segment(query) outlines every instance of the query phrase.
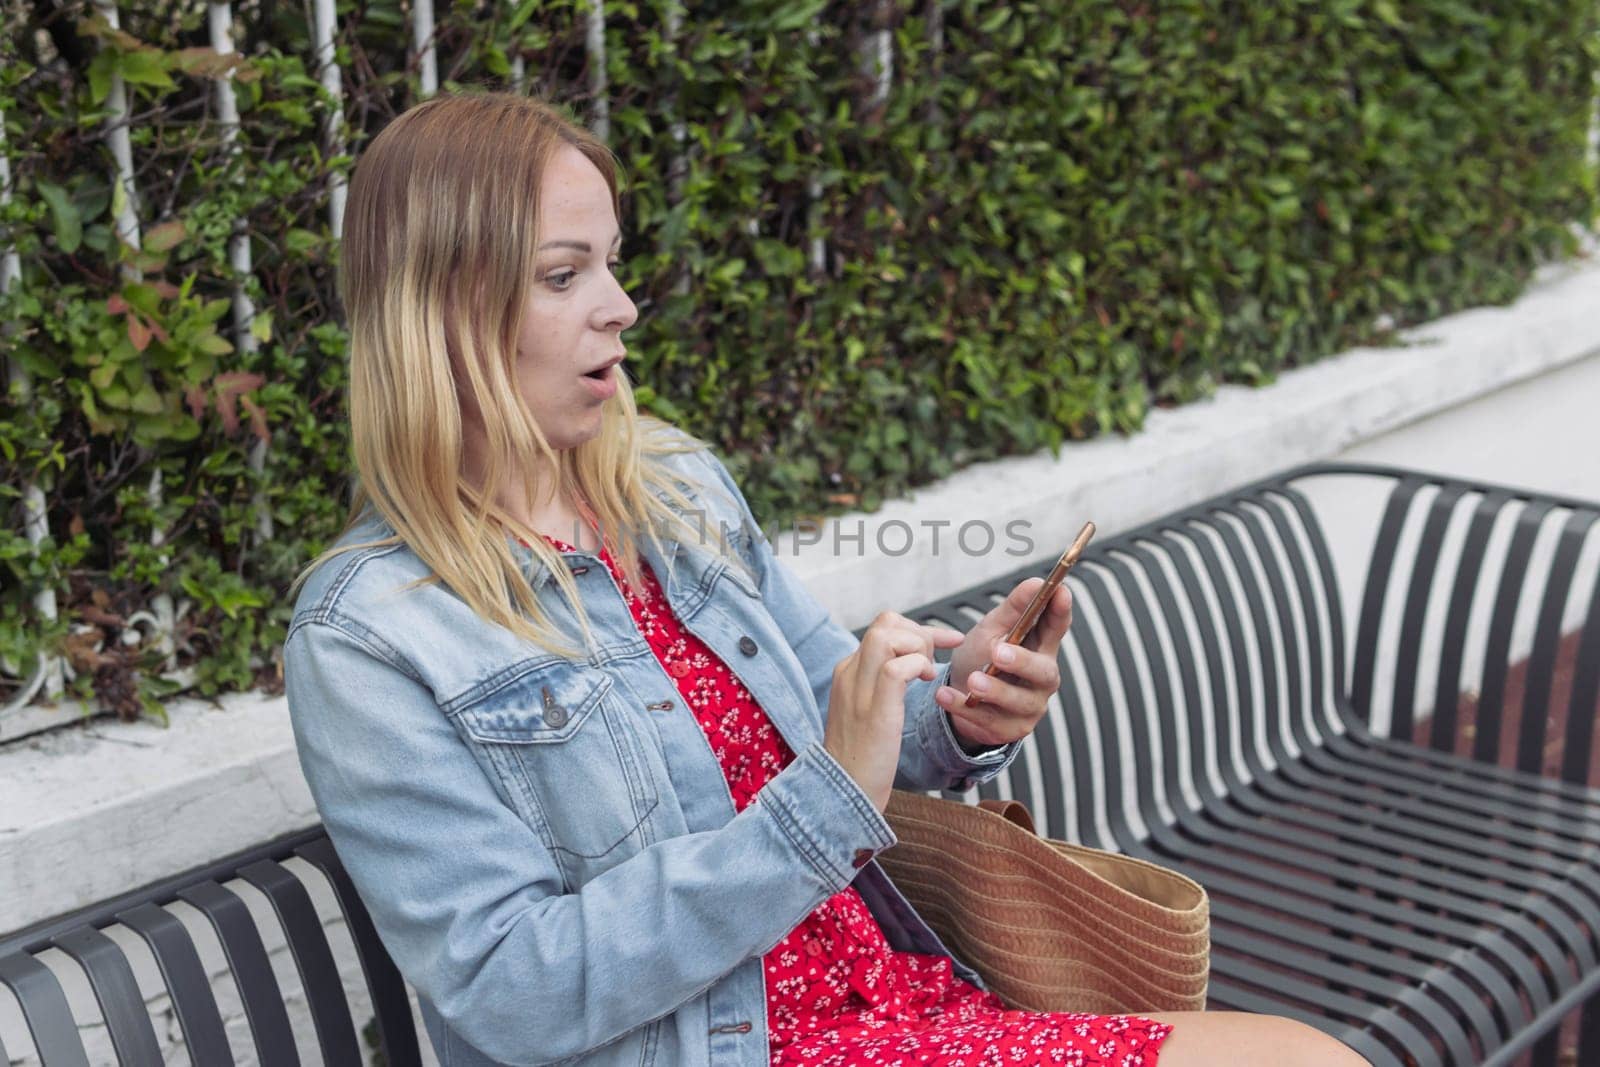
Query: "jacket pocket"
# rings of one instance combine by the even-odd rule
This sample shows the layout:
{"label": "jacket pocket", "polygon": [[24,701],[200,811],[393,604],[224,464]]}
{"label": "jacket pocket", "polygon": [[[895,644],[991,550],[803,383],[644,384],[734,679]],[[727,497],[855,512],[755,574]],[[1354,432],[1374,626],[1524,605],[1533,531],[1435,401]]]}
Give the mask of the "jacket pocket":
{"label": "jacket pocket", "polygon": [[522,664],[501,674],[504,679],[454,712],[465,735],[485,752],[511,794],[523,804],[523,815],[558,856],[576,886],[644,845],[645,822],[658,802],[657,790],[626,712],[613,695],[613,679],[600,669],[564,661]]}

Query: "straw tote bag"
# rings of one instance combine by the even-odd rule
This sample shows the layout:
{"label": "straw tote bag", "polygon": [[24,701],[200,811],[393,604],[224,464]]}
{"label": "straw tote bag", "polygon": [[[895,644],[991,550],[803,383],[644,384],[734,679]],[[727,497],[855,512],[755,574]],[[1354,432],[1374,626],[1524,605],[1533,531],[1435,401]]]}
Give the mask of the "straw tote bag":
{"label": "straw tote bag", "polygon": [[1209,901],[1202,886],[1177,872],[1124,855],[1038,837],[1026,807],[1018,802],[985,801],[978,807],[897,789],[885,813],[900,843],[876,856],[894,883],[953,952],[972,966],[1008,1007],[1034,1011],[1071,1011],[1111,1014],[1203,1010],[1209,969]]}

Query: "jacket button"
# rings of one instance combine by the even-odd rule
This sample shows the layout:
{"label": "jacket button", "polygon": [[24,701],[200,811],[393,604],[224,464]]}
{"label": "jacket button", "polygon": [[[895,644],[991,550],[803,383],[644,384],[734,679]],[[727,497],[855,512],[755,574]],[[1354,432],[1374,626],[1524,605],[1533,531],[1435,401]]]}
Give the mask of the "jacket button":
{"label": "jacket button", "polygon": [[740,638],[738,645],[741,652],[747,656],[754,656],[759,649],[756,643],[750,636],[746,635]]}
{"label": "jacket button", "polygon": [[567,723],[569,716],[565,708],[558,705],[551,705],[544,710],[543,719],[545,725],[551,728],[560,728]]}
{"label": "jacket button", "polygon": [[863,848],[856,851],[853,857],[852,862],[853,866],[858,869],[863,867],[873,859],[874,854],[872,850]]}

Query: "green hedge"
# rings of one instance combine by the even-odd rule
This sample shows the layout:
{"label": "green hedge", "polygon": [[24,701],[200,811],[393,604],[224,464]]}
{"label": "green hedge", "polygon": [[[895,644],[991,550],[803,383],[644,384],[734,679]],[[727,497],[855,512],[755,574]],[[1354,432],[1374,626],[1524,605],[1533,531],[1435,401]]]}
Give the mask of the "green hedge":
{"label": "green hedge", "polygon": [[[642,405],[720,444],[767,521],[876,504],[972,461],[1138,427],[1151,404],[1184,403],[1228,382],[1251,382],[1458,307],[1513,299],[1539,262],[1568,254],[1595,211],[1595,174],[1585,148],[1593,111],[1599,15],[1588,0],[1546,0],[1487,15],[1452,0],[1264,0],[1251,4],[1107,2],[730,3],[696,4],[671,41],[665,4],[608,4],[610,138],[629,174],[625,277],[644,314],[630,341]],[[202,692],[274,683],[290,576],[337,532],[347,488],[343,346],[323,197],[326,175],[351,159],[323,159],[315,132],[324,108],[300,4],[261,3],[240,27],[241,154],[229,155],[212,120],[204,3],[125,5],[121,35],[89,19],[88,4],[9,9],[0,91],[15,192],[0,237],[20,251],[24,279],[0,308],[11,358],[28,373],[33,400],[10,399],[0,426],[6,521],[1,533],[0,647],[12,689],[42,646],[71,653],[81,695],[96,692],[127,715],[163,689],[162,666],[194,665]],[[519,56],[536,90],[589,114],[582,0],[458,3],[440,6],[439,71],[456,87],[504,87]],[[345,113],[354,147],[417,97],[405,54],[410,18],[398,0],[340,4]],[[145,282],[123,282],[111,228],[111,160],[100,133],[110,72],[131,82]],[[239,218],[253,236],[257,353],[229,345],[227,237]],[[119,641],[130,615],[170,597],[175,652]],[[887,101],[873,105],[873,73],[857,58],[878,28],[893,32],[894,72]],[[22,484],[45,489],[52,536],[36,555],[23,537]],[[46,627],[29,600],[42,583],[58,590],[63,618]],[[257,495],[270,505],[276,536],[259,545],[251,532]],[[828,269],[813,276],[806,253],[812,235],[827,239]],[[253,441],[271,436],[262,476],[247,463]],[[163,497],[152,507],[149,485],[159,467]]]}

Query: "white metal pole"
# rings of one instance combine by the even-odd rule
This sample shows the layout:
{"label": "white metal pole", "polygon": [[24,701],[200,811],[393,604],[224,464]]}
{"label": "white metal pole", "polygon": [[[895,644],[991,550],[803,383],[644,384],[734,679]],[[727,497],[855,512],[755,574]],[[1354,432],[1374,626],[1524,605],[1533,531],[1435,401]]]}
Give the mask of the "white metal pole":
{"label": "white metal pole", "polygon": [[591,0],[586,29],[586,49],[588,64],[588,84],[591,101],[591,128],[593,133],[603,141],[609,140],[609,107],[607,95],[608,82],[606,68],[605,25],[604,0]]}
{"label": "white metal pole", "polygon": [[419,78],[421,96],[425,98],[434,95],[438,88],[436,49],[434,43],[435,18],[432,0],[412,0],[413,42],[418,58]]}
{"label": "white metal pole", "polygon": [[[671,118],[669,131],[673,144],[673,154],[668,166],[669,202],[673,205],[681,204],[688,167],[688,157],[686,147],[686,124],[682,118],[682,96],[674,89],[667,99],[666,108]],[[671,1],[665,10],[666,40],[675,46],[681,33],[684,10],[683,4]],[[690,273],[687,259],[680,258],[672,291],[679,296],[689,292]]]}
{"label": "white metal pole", "polygon": [[[141,247],[137,194],[135,189],[129,129],[129,114],[125,81],[121,74],[112,74],[107,104],[106,136],[116,167],[112,206],[115,232],[123,244],[135,250]],[[113,0],[95,0],[95,7],[113,29],[120,29],[118,10]],[[124,271],[137,277],[137,272],[130,267]]]}
{"label": "white metal pole", "polygon": [[[250,241],[244,219],[235,219],[229,246],[229,261],[235,276],[231,307],[235,349],[243,355],[254,354],[259,346],[252,328],[256,312],[245,281],[253,270]],[[237,155],[240,126],[236,96],[230,73],[224,72],[214,80],[216,105],[223,142],[231,154]],[[208,19],[211,45],[218,54],[224,56],[234,54],[231,3],[226,0],[213,0],[208,5]],[[258,488],[252,498],[255,517],[254,533],[258,544],[270,541],[274,534],[271,514],[262,490]],[[252,445],[248,458],[249,469],[259,478],[265,468],[266,442],[258,438]]]}
{"label": "white metal pole", "polygon": [[[334,0],[314,0],[313,23],[315,58],[319,82],[330,97],[324,131],[325,149],[330,157],[343,153],[342,78],[336,61],[335,38],[337,22]],[[330,228],[335,239],[342,237],[342,224],[346,194],[345,179],[341,173],[333,172],[328,175],[328,205]]]}
{"label": "white metal pole", "polygon": [[[821,277],[827,270],[827,244],[822,232],[822,189],[819,176],[813,171],[807,180],[808,217],[811,234],[808,250],[808,268],[812,277]],[[819,33],[813,28],[806,31],[806,41],[813,49],[820,41]]]}
{"label": "white metal pole", "polygon": [[874,89],[868,100],[868,108],[875,109],[887,103],[893,77],[893,58],[892,35],[888,26],[889,6],[881,0],[877,7],[880,28],[869,35],[865,42],[861,58],[863,72],[874,77]]}
{"label": "white metal pole", "polygon": [[[41,652],[36,673],[28,686],[5,710],[27,704],[42,686],[48,700],[54,702],[61,697],[64,685],[60,658]],[[45,496],[37,483],[29,479],[23,487],[24,527],[27,540],[35,553],[48,535],[48,519]],[[7,246],[0,255],[0,295],[10,293],[21,277],[20,257],[14,246]],[[7,385],[16,403],[25,407],[31,396],[31,384],[26,371],[16,359],[8,360]],[[11,202],[11,175],[3,114],[0,110],[0,210]],[[34,592],[32,602],[41,619],[52,623],[59,617],[55,589],[46,584]]]}

